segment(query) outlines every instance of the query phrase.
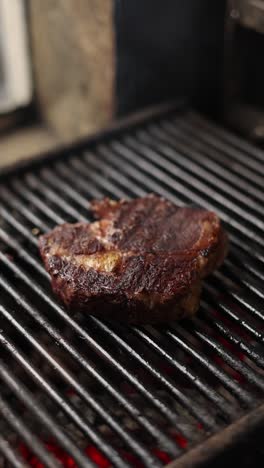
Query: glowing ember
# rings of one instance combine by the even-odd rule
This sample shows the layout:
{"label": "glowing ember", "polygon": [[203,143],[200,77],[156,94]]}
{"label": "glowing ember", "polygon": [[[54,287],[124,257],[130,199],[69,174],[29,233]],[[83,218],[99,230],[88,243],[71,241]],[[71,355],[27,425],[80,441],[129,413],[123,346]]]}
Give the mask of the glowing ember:
{"label": "glowing ember", "polygon": [[120,453],[124,459],[128,461],[133,467],[138,468],[144,468],[144,466],[133,454],[126,452],[122,450]]}
{"label": "glowing ember", "polygon": [[[54,455],[57,460],[59,460],[64,468],[78,468],[74,460],[62,449],[52,441],[50,442],[46,442],[45,445],[50,453]],[[85,450],[85,452],[90,459],[100,468],[108,468],[112,465],[97,448],[92,445],[88,445]],[[19,450],[25,461],[33,468],[45,468],[44,464],[38,460],[31,450],[28,449],[27,446],[21,443],[19,446]],[[141,461],[137,459],[137,457],[130,453],[120,449],[120,455],[131,464],[134,468],[145,468]],[[172,460],[167,453],[157,448],[153,448],[152,451],[155,456],[162,462],[166,464]],[[182,447],[186,446],[187,442],[183,437],[178,434],[175,434],[175,439]]]}
{"label": "glowing ember", "polygon": [[183,447],[183,449],[187,447],[188,443],[187,439],[185,437],[178,433],[175,433],[173,436],[178,444],[179,444],[182,449]]}
{"label": "glowing ember", "polygon": [[[68,455],[65,451],[52,441],[50,442],[46,442],[45,445],[50,453],[54,455],[57,460],[59,460],[64,468],[79,468],[75,462],[72,457]],[[85,452],[89,457],[93,461],[101,468],[107,468],[111,466],[111,464],[94,446],[90,445],[86,447]],[[19,450],[24,459],[28,462],[29,466],[33,468],[45,468],[44,464],[38,460],[36,456],[22,443],[19,446]]]}
{"label": "glowing ember", "polygon": [[155,454],[159,460],[163,462],[164,463],[168,463],[172,460],[167,453],[158,449],[153,449],[154,456]]}
{"label": "glowing ember", "polygon": [[94,446],[91,445],[87,447],[85,451],[86,453],[92,461],[94,461],[99,467],[103,468],[107,468],[112,465],[111,464]]}

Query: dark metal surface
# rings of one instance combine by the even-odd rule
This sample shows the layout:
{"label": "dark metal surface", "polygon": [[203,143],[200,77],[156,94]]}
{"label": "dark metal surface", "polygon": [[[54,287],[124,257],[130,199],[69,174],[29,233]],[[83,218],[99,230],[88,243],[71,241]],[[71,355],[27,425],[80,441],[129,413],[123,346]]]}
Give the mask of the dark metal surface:
{"label": "dark metal surface", "polygon": [[264,71],[262,59],[262,53],[264,45],[264,2],[260,0],[228,0],[227,5],[224,40],[224,58],[223,103],[224,117],[226,124],[240,134],[259,145],[263,146],[264,136],[264,95],[263,91]]}
{"label": "dark metal surface", "polygon": [[[75,460],[78,467],[95,466],[98,459],[91,456],[91,447],[116,467],[135,466],[158,467],[177,459],[175,466],[190,466],[189,451],[194,467],[201,459],[201,450],[211,456],[224,446],[226,430],[234,436],[261,422],[264,391],[263,314],[263,268],[264,256],[263,169],[264,153],[191,112],[170,111],[127,128],[118,129],[36,163],[21,166],[3,175],[0,190],[0,307],[1,321],[0,400],[1,424],[0,453],[14,466],[28,466],[22,457],[21,446],[22,441],[47,467],[56,467],[58,463],[47,447],[51,441]],[[231,244],[230,253],[223,267],[205,282],[200,311],[193,320],[156,327],[128,327],[65,311],[52,295],[47,274],[39,260],[37,235],[64,221],[89,220],[88,201],[96,197],[109,196],[117,198],[139,196],[151,191],[156,192],[179,204],[191,203],[215,210],[222,217],[230,236]]]}

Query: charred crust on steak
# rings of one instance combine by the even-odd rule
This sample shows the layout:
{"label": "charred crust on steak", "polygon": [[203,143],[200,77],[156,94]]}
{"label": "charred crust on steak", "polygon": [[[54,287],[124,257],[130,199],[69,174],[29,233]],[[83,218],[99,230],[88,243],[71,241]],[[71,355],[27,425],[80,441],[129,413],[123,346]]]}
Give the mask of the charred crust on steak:
{"label": "charred crust on steak", "polygon": [[80,310],[106,318],[135,323],[166,321],[193,315],[198,310],[202,279],[222,263],[227,252],[227,237],[216,214],[202,209],[179,207],[159,196],[152,194],[145,197],[129,200],[117,201],[106,199],[91,202],[90,207],[97,221],[90,223],[63,224],[39,239],[40,252],[46,268],[51,276],[53,290],[66,306],[71,310]]}

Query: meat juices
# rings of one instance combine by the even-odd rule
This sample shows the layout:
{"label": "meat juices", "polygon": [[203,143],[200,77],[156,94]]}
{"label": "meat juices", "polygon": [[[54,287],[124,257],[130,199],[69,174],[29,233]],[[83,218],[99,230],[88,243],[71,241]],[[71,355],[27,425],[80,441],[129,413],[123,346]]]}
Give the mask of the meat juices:
{"label": "meat juices", "polygon": [[129,200],[114,201],[109,199],[91,202],[91,209],[98,220],[92,223],[63,224],[47,234],[40,237],[39,248],[46,269],[50,274],[53,291],[72,312],[79,310],[108,319],[113,319],[130,323],[153,323],[178,319],[193,315],[199,307],[202,279],[223,263],[227,250],[227,237],[216,214],[205,210],[186,207],[178,207],[169,201],[154,194],[145,197]]}

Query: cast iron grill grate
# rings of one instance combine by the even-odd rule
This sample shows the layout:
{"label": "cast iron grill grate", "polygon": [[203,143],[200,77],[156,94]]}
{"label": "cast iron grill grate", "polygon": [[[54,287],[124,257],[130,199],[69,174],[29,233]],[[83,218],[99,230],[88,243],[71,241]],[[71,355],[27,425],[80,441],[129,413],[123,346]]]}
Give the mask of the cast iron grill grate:
{"label": "cast iron grill grate", "polygon": [[[263,209],[264,153],[208,122],[193,112],[175,110],[120,128],[68,150],[6,172],[0,187],[0,310],[1,317],[0,400],[0,451],[3,456],[1,463],[17,467],[31,466],[48,467],[67,466],[71,467],[110,466],[122,467],[133,466],[160,467],[175,459],[184,460],[183,454],[215,433],[220,433],[228,426],[261,406],[264,394],[263,311],[264,214]],[[128,327],[104,322],[93,317],[68,314],[51,294],[48,277],[38,257],[37,236],[63,222],[89,219],[88,200],[108,195],[115,198],[141,196],[149,192],[156,192],[179,204],[191,203],[215,210],[221,217],[230,235],[231,243],[230,253],[223,267],[205,282],[200,312],[193,320],[154,327]]]}

